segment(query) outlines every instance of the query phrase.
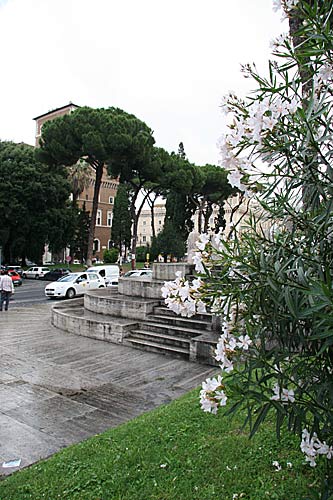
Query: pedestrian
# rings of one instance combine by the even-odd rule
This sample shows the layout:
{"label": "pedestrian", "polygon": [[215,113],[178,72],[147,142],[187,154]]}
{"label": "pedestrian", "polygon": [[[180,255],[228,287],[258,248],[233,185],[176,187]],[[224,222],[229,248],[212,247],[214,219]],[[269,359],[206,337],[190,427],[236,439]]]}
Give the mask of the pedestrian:
{"label": "pedestrian", "polygon": [[14,291],[14,288],[12,280],[8,274],[8,270],[4,270],[6,271],[3,271],[3,275],[1,276],[0,285],[0,291],[1,295],[0,300],[0,311],[4,310],[3,309],[3,304],[5,307],[5,311],[9,310],[8,309],[9,302],[10,298]]}

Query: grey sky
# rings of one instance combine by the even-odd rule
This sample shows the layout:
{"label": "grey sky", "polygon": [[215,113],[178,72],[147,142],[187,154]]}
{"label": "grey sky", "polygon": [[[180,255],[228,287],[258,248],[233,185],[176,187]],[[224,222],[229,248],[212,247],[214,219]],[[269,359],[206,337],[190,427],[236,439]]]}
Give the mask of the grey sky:
{"label": "grey sky", "polygon": [[216,144],[223,128],[223,118],[218,107],[221,97],[230,89],[243,93],[250,83],[243,79],[239,71],[240,63],[256,61],[259,68],[266,69],[270,39],[287,29],[281,25],[279,14],[273,14],[271,0],[144,0],[0,0],[0,40],[2,67],[0,102],[0,139],[34,144],[34,126],[33,117],[71,102],[76,104],[97,107],[117,106],[145,121],[153,130],[157,145],[169,150],[177,150],[179,142],[183,141],[188,158],[197,164],[218,163],[219,156]]}

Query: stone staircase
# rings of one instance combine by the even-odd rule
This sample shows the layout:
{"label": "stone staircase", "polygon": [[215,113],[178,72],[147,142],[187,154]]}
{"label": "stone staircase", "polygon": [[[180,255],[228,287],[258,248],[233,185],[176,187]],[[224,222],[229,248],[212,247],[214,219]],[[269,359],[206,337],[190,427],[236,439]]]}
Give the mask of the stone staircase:
{"label": "stone staircase", "polygon": [[153,264],[153,278],[119,278],[118,290],[107,288],[88,291],[82,299],[60,302],[52,308],[52,324],[62,330],[78,335],[129,346],[134,348],[186,358],[190,361],[217,366],[214,356],[214,349],[218,341],[220,328],[217,322],[217,318],[207,314],[202,314],[189,318],[180,317],[165,307],[161,295],[161,288],[165,280],[174,279],[176,271],[180,270],[184,276],[190,275],[191,266],[187,264]]}
{"label": "stone staircase", "polygon": [[136,328],[130,330],[124,339],[124,343],[138,349],[172,355],[178,357],[189,359],[191,358],[191,340],[200,337],[207,335],[212,335],[212,317],[208,314],[202,314],[189,318],[180,317],[164,306],[156,306],[152,314],[148,315],[145,321],[141,321]]}

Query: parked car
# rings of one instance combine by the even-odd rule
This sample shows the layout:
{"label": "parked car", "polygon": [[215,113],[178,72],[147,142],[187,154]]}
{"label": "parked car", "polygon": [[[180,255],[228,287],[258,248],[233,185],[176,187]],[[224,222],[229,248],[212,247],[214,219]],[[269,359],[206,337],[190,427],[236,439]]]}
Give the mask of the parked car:
{"label": "parked car", "polygon": [[152,277],[152,271],[153,270],[144,268],[145,269],[136,270],[132,270],[125,273],[123,277],[127,278],[144,277]]}
{"label": "parked car", "polygon": [[114,280],[118,280],[120,274],[120,270],[118,266],[116,265],[99,265],[101,266],[97,266],[89,267],[87,270],[88,273],[92,273],[90,272],[96,273],[103,278],[104,278],[106,286],[109,286],[110,283],[116,281]]}
{"label": "parked car", "polygon": [[21,277],[23,273],[23,270],[21,266],[15,265],[7,265],[6,268],[8,271],[13,271],[17,272]]}
{"label": "parked car", "polygon": [[15,271],[11,270],[9,272],[8,270],[8,275],[11,277],[13,285],[15,286],[19,286],[22,285],[22,279],[19,273]]}
{"label": "parked car", "polygon": [[31,267],[29,268],[23,272],[23,278],[32,278],[36,279],[43,278],[46,273],[50,271],[51,270],[47,267]]}
{"label": "parked car", "polygon": [[83,295],[86,291],[105,287],[105,283],[104,279],[96,273],[81,272],[79,273],[71,273],[59,279],[59,280],[49,284],[45,288],[45,296],[51,298],[73,298],[76,296]]}
{"label": "parked car", "polygon": [[44,275],[42,279],[46,281],[56,281],[64,276],[69,275],[67,274],[71,273],[71,270],[66,268],[57,268],[48,272]]}

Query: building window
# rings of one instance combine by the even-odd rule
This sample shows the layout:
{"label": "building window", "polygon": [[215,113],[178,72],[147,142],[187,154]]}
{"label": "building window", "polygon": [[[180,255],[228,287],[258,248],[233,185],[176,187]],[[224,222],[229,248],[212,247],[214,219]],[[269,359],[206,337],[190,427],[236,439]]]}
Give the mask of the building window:
{"label": "building window", "polygon": [[99,252],[100,250],[100,242],[97,238],[96,240],[95,238],[93,246],[93,251],[95,252]]}
{"label": "building window", "polygon": [[96,220],[96,224],[97,226],[101,226],[102,222],[102,210],[100,209],[97,210]]}
{"label": "building window", "polygon": [[112,240],[108,240],[108,249],[110,250],[112,247]]}
{"label": "building window", "polygon": [[110,196],[109,199],[109,204],[113,204],[114,202],[114,198]]}
{"label": "building window", "polygon": [[89,198],[88,194],[87,193],[85,196],[86,202]]}
{"label": "building window", "polygon": [[162,221],[160,219],[158,222],[158,225],[162,225]]}
{"label": "building window", "polygon": [[108,211],[107,214],[107,226],[111,227],[112,225],[112,211]]}
{"label": "building window", "polygon": [[144,225],[146,225],[146,221],[144,219],[143,224]]}
{"label": "building window", "polygon": [[147,242],[146,241],[146,236],[143,236],[142,239],[143,243]]}

